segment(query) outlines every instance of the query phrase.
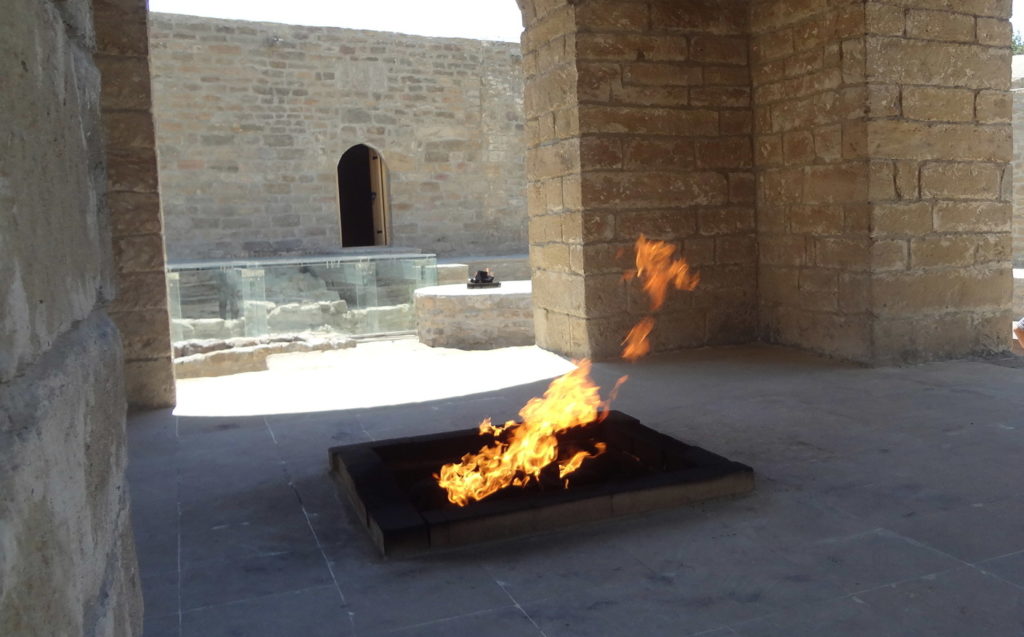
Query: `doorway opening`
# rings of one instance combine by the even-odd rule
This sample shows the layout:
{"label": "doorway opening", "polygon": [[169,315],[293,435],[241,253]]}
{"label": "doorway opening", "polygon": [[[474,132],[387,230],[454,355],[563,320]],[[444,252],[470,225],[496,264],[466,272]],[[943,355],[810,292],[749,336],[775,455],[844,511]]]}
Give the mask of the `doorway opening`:
{"label": "doorway opening", "polygon": [[389,245],[388,218],[388,209],[386,191],[387,177],[385,164],[377,151],[363,144],[359,144],[350,148],[342,155],[337,167],[342,247],[380,246]]}

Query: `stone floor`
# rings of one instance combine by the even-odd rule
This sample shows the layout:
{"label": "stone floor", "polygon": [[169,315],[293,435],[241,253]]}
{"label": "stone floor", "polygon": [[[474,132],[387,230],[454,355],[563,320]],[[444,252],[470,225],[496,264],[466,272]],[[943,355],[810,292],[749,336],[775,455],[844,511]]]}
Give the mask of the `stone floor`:
{"label": "stone floor", "polygon": [[[448,397],[424,402],[292,414],[203,417],[152,411],[130,418],[130,478],[146,611],[146,637],[316,636],[672,636],[1024,636],[1024,371],[1015,360],[951,362],[896,369],[857,368],[778,348],[756,346],[696,351],[639,363],[596,365],[595,378],[607,387],[624,372],[631,375],[615,406],[656,428],[753,466],[760,481],[754,495],[407,559],[383,561],[337,496],[325,471],[327,446],[471,426],[484,416],[511,417],[526,399],[543,391],[545,380],[459,397],[443,390],[444,376],[422,379]],[[474,372],[487,376],[487,357],[477,357]],[[351,392],[335,387],[340,405]]]}

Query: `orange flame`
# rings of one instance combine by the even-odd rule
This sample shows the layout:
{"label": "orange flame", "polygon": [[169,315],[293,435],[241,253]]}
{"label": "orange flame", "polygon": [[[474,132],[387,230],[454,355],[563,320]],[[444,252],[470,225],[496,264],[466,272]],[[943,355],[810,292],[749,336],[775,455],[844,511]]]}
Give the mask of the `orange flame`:
{"label": "orange flame", "polygon": [[[480,500],[509,485],[523,486],[539,478],[541,470],[559,457],[556,433],[597,421],[609,403],[601,400],[599,388],[589,377],[590,360],[582,360],[574,370],[554,380],[541,398],[533,398],[518,412],[523,422],[507,421],[503,427],[495,427],[487,418],[480,426],[481,433],[490,435],[507,434],[507,442],[498,440],[477,452],[464,455],[459,462],[444,465],[436,477],[440,486],[446,490],[450,501],[462,507],[474,500]],[[574,471],[589,455],[584,452],[584,458],[577,454],[562,462],[562,467],[575,463]],[[571,471],[559,472],[562,478]]]}
{"label": "orange flame", "polygon": [[559,463],[559,477],[564,479],[568,475],[572,473],[578,469],[586,459],[595,458],[603,454],[607,448],[607,443],[599,442],[595,444],[596,452],[592,453],[584,450],[576,452],[573,456],[566,461]]}
{"label": "orange flame", "polygon": [[[636,241],[636,269],[628,271],[623,275],[626,280],[637,278],[641,279],[643,288],[649,298],[650,311],[655,312],[663,306],[670,286],[678,290],[692,291],[699,284],[700,278],[699,274],[691,271],[687,262],[682,258],[674,258],[676,248],[669,243],[648,240],[642,233]],[[655,323],[653,316],[646,316],[631,329],[623,342],[622,358],[634,361],[650,352],[650,344],[648,338],[654,327]]]}
{"label": "orange flame", "polygon": [[664,304],[669,286],[679,290],[693,291],[699,283],[700,279],[699,273],[691,273],[688,263],[683,258],[673,259],[676,247],[665,242],[648,240],[642,233],[636,241],[636,269],[627,272],[624,277],[628,280],[637,277],[641,279],[643,288],[650,298],[650,311],[657,311]]}
{"label": "orange flame", "polygon": [[[523,486],[540,479],[541,471],[553,462],[558,462],[559,476],[568,485],[566,477],[579,468],[586,460],[603,454],[608,446],[602,442],[595,444],[595,452],[579,451],[560,458],[556,434],[600,420],[627,377],[620,378],[605,401],[601,400],[599,387],[589,378],[590,360],[582,360],[574,370],[552,381],[542,397],[531,399],[519,412],[522,422],[509,421],[497,427],[488,417],[479,424],[480,436],[492,436],[495,440],[475,453],[467,453],[459,461],[444,465],[435,476],[440,486],[446,490],[449,501],[459,506],[484,498],[507,486]],[[677,248],[664,242],[649,241],[642,234],[636,242],[636,269],[625,273],[625,279],[641,278],[643,288],[650,298],[650,308],[653,313],[663,306],[669,287],[681,290],[693,290],[699,282],[699,274],[691,272],[685,260],[673,257]],[[624,342],[623,358],[634,361],[650,351],[648,337],[656,324],[653,316],[647,316],[631,329]]]}
{"label": "orange flame", "polygon": [[621,355],[623,359],[634,361],[648,354],[650,350],[650,345],[648,337],[652,331],[655,324],[654,318],[650,316],[646,316],[631,329],[623,342],[624,347]]}

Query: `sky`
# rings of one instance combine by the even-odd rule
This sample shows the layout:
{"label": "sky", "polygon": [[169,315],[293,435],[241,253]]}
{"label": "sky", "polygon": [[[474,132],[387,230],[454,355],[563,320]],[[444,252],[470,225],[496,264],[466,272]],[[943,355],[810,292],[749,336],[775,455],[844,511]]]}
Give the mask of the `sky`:
{"label": "sky", "polygon": [[522,31],[522,17],[515,0],[149,0],[150,11],[223,18],[320,26],[331,26],[441,37],[453,37],[518,42]]}
{"label": "sky", "polygon": [[[332,26],[443,37],[457,37],[518,42],[522,29],[520,12],[514,0],[149,0],[150,11],[179,13],[212,17],[321,26]],[[1014,30],[1024,32],[1024,0],[1012,0]]]}

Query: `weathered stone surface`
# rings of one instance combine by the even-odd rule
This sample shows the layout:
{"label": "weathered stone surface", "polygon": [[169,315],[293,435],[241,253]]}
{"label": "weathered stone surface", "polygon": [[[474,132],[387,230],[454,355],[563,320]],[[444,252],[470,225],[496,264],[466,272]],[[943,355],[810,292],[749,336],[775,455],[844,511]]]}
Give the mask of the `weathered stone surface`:
{"label": "weathered stone surface", "polygon": [[102,307],[112,296],[112,274],[108,218],[103,203],[104,159],[99,111],[100,78],[91,54],[94,44],[89,1],[14,0],[5,4],[0,29],[0,72],[5,88],[0,94],[0,138],[5,140],[0,166],[0,521],[0,634],[23,637],[74,635],[105,637],[141,635],[142,607],[124,476],[126,461],[124,436],[125,402],[120,336]]}
{"label": "weathered stone surface", "polygon": [[176,344],[175,349],[183,354],[174,359],[174,373],[179,378],[212,377],[267,370],[267,357],[278,354],[327,351],[356,347],[356,342],[341,336],[277,336],[256,338],[233,338],[222,340],[195,341]]}
{"label": "weathered stone surface", "polygon": [[530,281],[506,281],[498,288],[467,289],[465,284],[429,287],[416,290],[415,305],[417,333],[421,342],[434,347],[447,347],[459,349],[491,349],[511,346],[530,345],[535,342]]}
{"label": "weathered stone surface", "polygon": [[65,35],[63,20],[56,3],[18,0],[4,9],[7,16],[0,25],[0,41],[4,42],[5,54],[0,57],[0,74],[4,79],[4,89],[0,95],[0,138],[4,139],[4,152],[0,154],[0,270],[0,383],[10,380],[50,346],[54,339],[92,311],[98,297],[110,299],[111,289],[110,255],[103,242],[108,241],[106,215],[100,204],[104,174],[98,169],[100,128],[98,119],[99,77],[86,48]]}
{"label": "weathered stone surface", "polygon": [[4,547],[0,570],[5,592],[0,597],[0,633],[13,636],[88,635],[104,636],[141,635],[142,606],[124,475],[127,460],[124,441],[125,399],[120,345],[116,329],[103,312],[94,312],[56,339],[48,350],[16,379],[0,385],[0,518],[0,546]]}

